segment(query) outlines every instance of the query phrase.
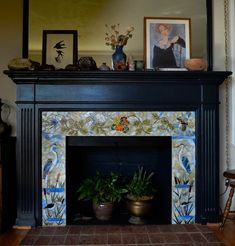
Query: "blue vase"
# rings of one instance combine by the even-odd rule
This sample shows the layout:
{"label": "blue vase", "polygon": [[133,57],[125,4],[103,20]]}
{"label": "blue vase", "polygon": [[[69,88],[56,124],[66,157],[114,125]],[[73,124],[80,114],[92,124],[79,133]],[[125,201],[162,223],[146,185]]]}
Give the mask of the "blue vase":
{"label": "blue vase", "polygon": [[125,70],[126,68],[126,55],[123,51],[123,45],[117,45],[115,51],[112,56],[112,61],[113,69],[116,70]]}

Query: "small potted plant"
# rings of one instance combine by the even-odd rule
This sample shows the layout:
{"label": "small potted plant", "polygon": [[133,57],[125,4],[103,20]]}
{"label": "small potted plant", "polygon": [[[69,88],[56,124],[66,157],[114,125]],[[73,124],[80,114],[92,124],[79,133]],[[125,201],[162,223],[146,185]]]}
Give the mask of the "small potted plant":
{"label": "small potted plant", "polygon": [[98,171],[95,176],[91,178],[84,179],[80,186],[78,190],[79,195],[78,200],[93,200],[93,208],[96,218],[100,220],[109,220],[112,216],[115,201],[116,202],[120,202],[127,190],[122,184],[121,180],[121,176],[117,173],[111,172],[111,174],[107,176],[103,176]]}
{"label": "small potted plant", "polygon": [[152,180],[152,176],[155,174],[152,172],[148,174],[146,170],[145,171],[143,167],[139,167],[137,171],[134,174],[127,186],[128,193],[127,194],[127,207],[131,215],[129,222],[133,224],[143,224],[147,223],[145,218],[149,216],[151,214],[154,196],[156,189],[155,190]]}

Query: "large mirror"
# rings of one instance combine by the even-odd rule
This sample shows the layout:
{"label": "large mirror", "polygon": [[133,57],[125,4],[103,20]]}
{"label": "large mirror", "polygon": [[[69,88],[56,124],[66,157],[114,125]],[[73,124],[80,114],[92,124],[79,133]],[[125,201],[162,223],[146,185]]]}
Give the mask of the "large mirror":
{"label": "large mirror", "polygon": [[24,10],[28,15],[24,14],[24,46],[23,55],[28,57],[33,60],[41,62],[42,46],[42,34],[43,30],[78,30],[78,57],[85,56],[92,56],[95,60],[98,66],[103,62],[110,64],[112,51],[110,46],[105,46],[105,34],[107,31],[106,25],[120,24],[119,29],[120,33],[125,32],[126,28],[130,26],[134,27],[133,37],[129,39],[127,44],[124,48],[125,54],[133,56],[134,59],[144,59],[144,17],[160,17],[191,18],[191,57],[201,57],[207,59],[209,64],[209,71],[212,67],[212,44],[211,39],[212,35],[211,26],[211,0],[98,0],[49,0],[24,0]]}

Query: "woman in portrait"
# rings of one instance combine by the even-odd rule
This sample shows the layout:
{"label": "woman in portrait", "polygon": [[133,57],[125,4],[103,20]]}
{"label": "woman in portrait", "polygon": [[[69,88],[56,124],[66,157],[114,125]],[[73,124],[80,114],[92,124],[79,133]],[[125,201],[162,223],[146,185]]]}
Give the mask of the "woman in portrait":
{"label": "woman in portrait", "polygon": [[[180,67],[181,61],[182,48],[185,48],[185,40],[181,37],[178,35],[171,36],[172,26],[173,25],[169,24],[162,23],[160,24],[156,24],[155,30],[158,38],[155,43],[153,49],[153,57],[152,64],[153,68],[175,68]],[[178,55],[179,53],[178,63],[177,63],[175,55],[176,45],[178,45]]]}

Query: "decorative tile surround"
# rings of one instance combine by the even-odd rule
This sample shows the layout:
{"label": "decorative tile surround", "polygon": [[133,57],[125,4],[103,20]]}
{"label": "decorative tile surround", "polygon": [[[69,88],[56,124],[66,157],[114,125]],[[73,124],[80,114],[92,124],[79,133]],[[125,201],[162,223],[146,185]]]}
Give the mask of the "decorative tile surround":
{"label": "decorative tile surround", "polygon": [[194,223],[195,215],[195,116],[195,112],[96,112],[75,112],[77,111],[63,112],[42,112],[42,154],[42,206],[43,226],[66,225],[66,178],[65,167],[66,163],[65,156],[65,140],[66,136],[156,136],[172,136],[172,224],[183,223]]}

